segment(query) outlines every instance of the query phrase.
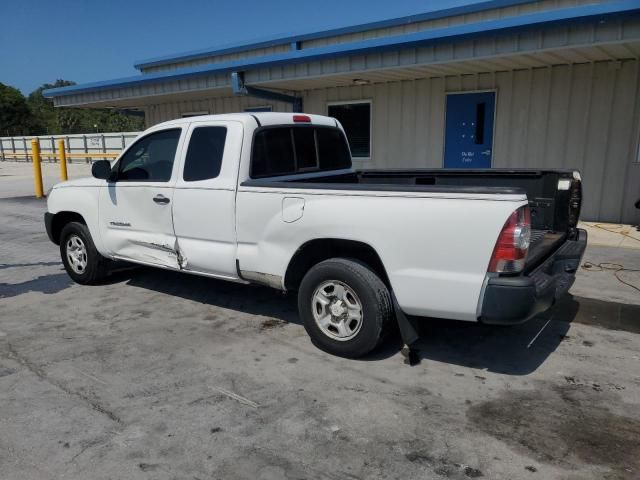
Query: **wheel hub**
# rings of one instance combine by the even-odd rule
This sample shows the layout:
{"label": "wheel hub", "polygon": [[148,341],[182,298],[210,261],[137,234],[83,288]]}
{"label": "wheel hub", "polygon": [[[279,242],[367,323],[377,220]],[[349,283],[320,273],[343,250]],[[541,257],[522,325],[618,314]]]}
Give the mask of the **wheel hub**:
{"label": "wheel hub", "polygon": [[346,309],[344,303],[340,299],[332,304],[330,308],[331,314],[335,317],[339,317],[343,315],[345,313]]}
{"label": "wheel hub", "polygon": [[363,316],[361,302],[353,289],[343,282],[335,280],[322,282],[316,289],[312,297],[312,312],[317,325],[324,334],[333,339],[341,341],[350,340],[358,334],[362,326]]}
{"label": "wheel hub", "polygon": [[86,246],[81,238],[76,235],[71,235],[68,239],[66,245],[66,254],[69,265],[75,273],[80,274],[84,273],[88,263]]}

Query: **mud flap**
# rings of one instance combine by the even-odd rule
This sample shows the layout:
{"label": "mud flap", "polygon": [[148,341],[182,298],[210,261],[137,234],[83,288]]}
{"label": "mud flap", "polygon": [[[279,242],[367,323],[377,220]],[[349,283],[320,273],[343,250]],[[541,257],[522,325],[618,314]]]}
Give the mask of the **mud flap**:
{"label": "mud flap", "polygon": [[391,291],[391,295],[396,319],[400,332],[403,343],[401,353],[404,358],[404,363],[410,366],[416,365],[420,363],[420,358],[416,349],[413,348],[419,337],[417,330],[412,320],[407,317],[401,309],[393,291]]}

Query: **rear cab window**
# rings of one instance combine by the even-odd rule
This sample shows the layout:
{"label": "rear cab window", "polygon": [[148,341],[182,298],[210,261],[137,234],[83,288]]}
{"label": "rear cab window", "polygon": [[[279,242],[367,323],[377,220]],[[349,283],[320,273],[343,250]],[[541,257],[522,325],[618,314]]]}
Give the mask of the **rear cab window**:
{"label": "rear cab window", "polygon": [[311,172],[345,169],[351,168],[351,157],[346,139],[343,134],[338,128],[312,125],[263,127],[256,132],[253,143],[250,173],[251,178],[261,178]]}

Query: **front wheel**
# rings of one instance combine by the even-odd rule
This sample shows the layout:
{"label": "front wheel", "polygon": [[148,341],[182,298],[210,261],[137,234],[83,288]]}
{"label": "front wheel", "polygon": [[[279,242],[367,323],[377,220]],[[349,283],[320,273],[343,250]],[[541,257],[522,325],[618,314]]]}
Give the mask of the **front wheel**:
{"label": "front wheel", "polygon": [[94,244],[87,226],[78,222],[71,222],[63,227],[60,237],[60,250],[61,256],[65,269],[70,277],[76,282],[80,284],[93,284],[98,282],[108,275],[109,267],[109,260],[99,254]]}
{"label": "front wheel", "polygon": [[310,269],[302,280],[298,294],[298,306],[299,314],[312,341],[317,347],[329,353],[350,358],[360,357],[372,351],[380,342],[385,328],[392,318],[393,310],[389,291],[383,282],[368,266],[355,260],[343,258],[334,258],[319,263]]}

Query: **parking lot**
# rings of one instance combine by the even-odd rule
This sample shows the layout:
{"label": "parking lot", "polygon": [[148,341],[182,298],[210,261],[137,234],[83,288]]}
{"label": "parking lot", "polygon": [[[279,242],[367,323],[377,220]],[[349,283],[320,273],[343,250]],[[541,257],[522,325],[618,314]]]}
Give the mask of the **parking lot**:
{"label": "parking lot", "polygon": [[[0,207],[0,477],[8,479],[93,478],[214,479],[445,479],[631,479],[640,477],[640,293],[617,281],[610,271],[581,272],[572,293],[550,312],[519,327],[505,328],[423,319],[420,347],[421,363],[413,368],[403,364],[397,337],[371,357],[355,361],[329,356],[312,346],[297,318],[294,294],[284,295],[266,288],[239,285],[145,268],[118,271],[102,286],[87,287],[73,284],[62,268],[57,247],[47,240],[42,219],[46,203],[5,188]],[[590,246],[584,259],[595,263],[615,261],[630,269],[640,269],[640,250]],[[639,285],[639,273],[621,272],[626,280]]]}

